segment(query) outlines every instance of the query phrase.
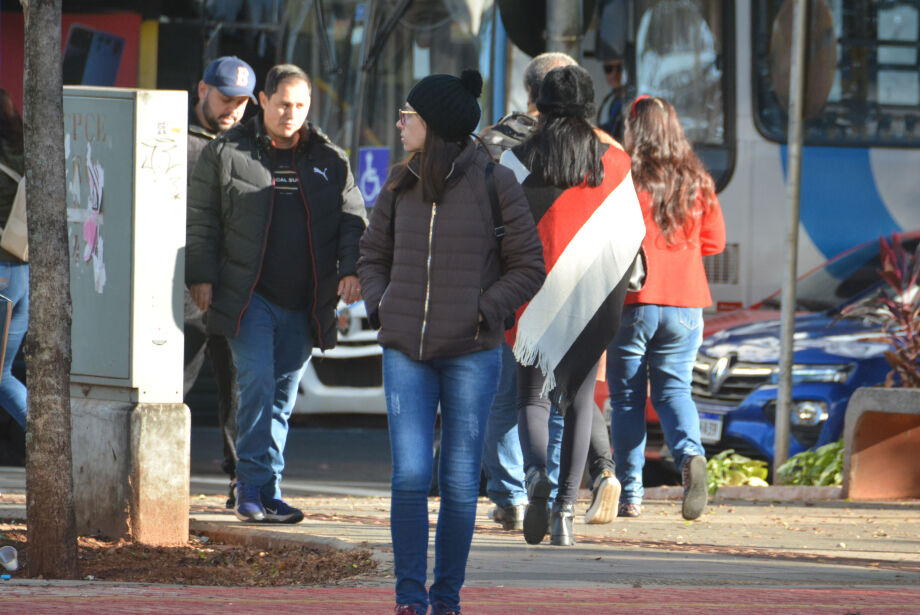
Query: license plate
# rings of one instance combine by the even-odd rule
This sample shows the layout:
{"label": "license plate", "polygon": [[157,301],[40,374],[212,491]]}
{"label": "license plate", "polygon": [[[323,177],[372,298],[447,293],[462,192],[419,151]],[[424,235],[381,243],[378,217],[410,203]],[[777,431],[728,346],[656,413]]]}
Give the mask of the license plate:
{"label": "license plate", "polygon": [[700,423],[701,439],[703,443],[711,444],[718,443],[721,438],[723,421],[722,415],[710,413],[700,413]]}

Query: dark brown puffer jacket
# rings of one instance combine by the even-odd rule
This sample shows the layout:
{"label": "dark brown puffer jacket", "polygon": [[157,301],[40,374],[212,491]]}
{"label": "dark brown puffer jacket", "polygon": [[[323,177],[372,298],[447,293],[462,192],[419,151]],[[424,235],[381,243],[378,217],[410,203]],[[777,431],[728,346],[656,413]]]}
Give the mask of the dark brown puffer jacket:
{"label": "dark brown puffer jacket", "polygon": [[501,264],[485,178],[489,156],[471,143],[459,154],[450,173],[442,199],[437,204],[423,201],[420,181],[398,195],[386,189],[378,199],[368,227],[360,243],[359,276],[369,318],[381,327],[378,340],[383,347],[397,349],[416,360],[456,356],[497,347],[503,340],[504,320],[538,291],[545,277],[542,247],[525,195],[511,172],[497,164],[493,170],[506,233],[501,245]]}

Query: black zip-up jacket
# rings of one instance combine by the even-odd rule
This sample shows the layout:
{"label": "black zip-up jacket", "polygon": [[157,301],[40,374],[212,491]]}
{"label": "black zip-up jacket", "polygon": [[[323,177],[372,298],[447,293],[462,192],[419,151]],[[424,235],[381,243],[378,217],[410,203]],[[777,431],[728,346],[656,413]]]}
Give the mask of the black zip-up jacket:
{"label": "black zip-up jacket", "polygon": [[[205,147],[193,173],[188,196],[186,284],[212,283],[213,291],[207,322],[209,332],[235,338],[243,314],[248,306],[260,275],[273,208],[272,161],[272,142],[264,132],[261,113],[245,123],[234,126]],[[296,151],[296,171],[300,179],[301,195],[307,215],[314,272],[313,305],[306,311],[315,346],[325,350],[334,347],[336,342],[335,319],[338,280],[347,275],[356,275],[358,243],[367,222],[363,199],[353,179],[345,153],[312,125],[305,124]]]}

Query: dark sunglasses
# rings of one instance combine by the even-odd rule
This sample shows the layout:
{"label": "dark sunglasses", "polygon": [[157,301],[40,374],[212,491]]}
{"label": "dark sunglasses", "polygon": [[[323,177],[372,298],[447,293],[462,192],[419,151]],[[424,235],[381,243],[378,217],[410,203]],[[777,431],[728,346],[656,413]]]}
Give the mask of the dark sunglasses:
{"label": "dark sunglasses", "polygon": [[608,74],[615,71],[622,71],[623,66],[620,62],[616,64],[607,64],[603,65],[603,70],[605,74]]}

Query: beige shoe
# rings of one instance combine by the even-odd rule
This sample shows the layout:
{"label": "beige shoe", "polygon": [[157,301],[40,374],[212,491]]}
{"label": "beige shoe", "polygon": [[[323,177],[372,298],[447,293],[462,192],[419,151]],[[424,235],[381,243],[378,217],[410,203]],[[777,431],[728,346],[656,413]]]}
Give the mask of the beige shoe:
{"label": "beige shoe", "polygon": [[701,455],[696,455],[684,459],[682,466],[682,480],[683,490],[682,517],[687,520],[697,519],[702,513],[708,502],[707,471],[706,459]]}
{"label": "beige shoe", "polygon": [[595,479],[592,490],[592,499],[585,515],[585,524],[605,524],[611,522],[617,515],[621,490],[621,486],[619,482],[610,470],[605,470]]}
{"label": "beige shoe", "polygon": [[513,505],[509,507],[500,507],[496,506],[491,512],[490,517],[496,522],[502,525],[502,528],[507,531],[522,531],[525,506],[521,505]]}

